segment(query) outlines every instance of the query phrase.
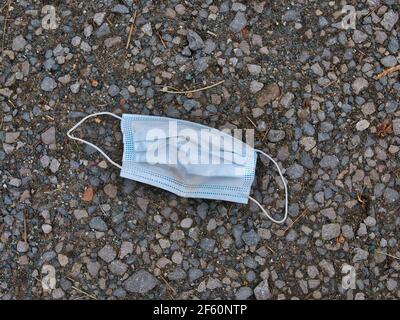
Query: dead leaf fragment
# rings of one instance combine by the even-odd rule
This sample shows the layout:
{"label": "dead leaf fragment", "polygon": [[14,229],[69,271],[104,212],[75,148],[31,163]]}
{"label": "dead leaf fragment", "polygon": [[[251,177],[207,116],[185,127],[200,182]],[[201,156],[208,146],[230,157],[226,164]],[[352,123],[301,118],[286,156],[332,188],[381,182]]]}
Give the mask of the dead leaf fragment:
{"label": "dead leaf fragment", "polygon": [[94,192],[92,188],[90,187],[88,187],[85,191],[83,195],[82,200],[86,202],[91,202],[93,198],[94,194]]}

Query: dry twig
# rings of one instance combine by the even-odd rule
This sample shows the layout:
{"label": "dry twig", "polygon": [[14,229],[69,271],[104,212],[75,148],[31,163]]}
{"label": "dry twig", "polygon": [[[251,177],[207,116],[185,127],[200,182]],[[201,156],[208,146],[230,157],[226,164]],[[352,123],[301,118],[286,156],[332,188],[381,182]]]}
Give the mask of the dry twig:
{"label": "dry twig", "polygon": [[160,40],[164,48],[167,49],[167,47],[164,40],[163,40],[161,35],[158,30],[157,32],[156,30],[156,33]]}
{"label": "dry twig", "polygon": [[246,117],[254,127],[255,128],[257,128],[256,124],[247,116]]}
{"label": "dry twig", "polygon": [[170,90],[171,87],[163,87],[160,91],[165,93],[178,94],[186,94],[193,93],[206,90],[217,86],[225,82],[225,80],[221,80],[223,81],[220,81],[211,85],[201,88],[184,91],[180,91]]}
{"label": "dry twig", "polygon": [[375,250],[375,252],[377,252],[379,254],[385,255],[392,258],[399,260],[400,260],[400,257],[395,256],[391,254],[386,253],[381,251]]}
{"label": "dry twig", "polygon": [[299,216],[285,229],[284,233],[285,233],[293,227],[296,222],[297,222],[308,213],[308,212],[307,208],[305,211],[304,209],[304,212]]}
{"label": "dry twig", "polygon": [[[167,286],[172,292],[175,296],[177,294],[176,290],[172,287],[164,277],[160,274],[160,277]],[[170,295],[172,299],[174,298],[172,297],[174,296]]]}
{"label": "dry twig", "polygon": [[7,6],[6,14],[5,17],[3,29],[2,42],[1,50],[2,52],[4,51],[5,39],[6,31],[7,27],[7,23],[10,9],[12,0],[9,0],[2,9],[2,10]]}
{"label": "dry twig", "polygon": [[72,285],[71,288],[72,288],[77,291],[94,300],[97,300],[97,297],[86,292]]}
{"label": "dry twig", "polygon": [[[72,288],[78,292],[81,293],[86,296],[89,297],[94,300],[97,300],[97,297],[84,291],[73,285],[71,285],[71,289]],[[70,277],[65,277],[74,283],[75,281],[74,279]]]}
{"label": "dry twig", "polygon": [[265,244],[266,247],[274,254],[275,254],[275,251],[269,246]]}
{"label": "dry twig", "polygon": [[128,49],[130,44],[133,32],[135,28],[135,22],[136,20],[137,12],[135,11],[132,17],[132,21],[128,36],[127,44],[126,45],[126,49]]}
{"label": "dry twig", "polygon": [[378,75],[373,78],[376,80],[382,79],[381,78],[386,76],[397,71],[400,71],[400,64],[395,66],[394,66],[386,69],[382,72],[378,74]]}
{"label": "dry twig", "polygon": [[24,242],[27,244],[28,243],[27,238],[27,232],[26,219],[26,215],[24,211],[23,219],[24,218],[23,222],[24,224],[23,236]]}

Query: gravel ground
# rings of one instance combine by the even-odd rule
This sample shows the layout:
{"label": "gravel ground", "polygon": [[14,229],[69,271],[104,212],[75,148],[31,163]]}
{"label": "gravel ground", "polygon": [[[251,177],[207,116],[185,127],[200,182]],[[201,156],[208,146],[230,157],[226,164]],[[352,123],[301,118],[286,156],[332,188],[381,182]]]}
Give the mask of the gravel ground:
{"label": "gravel ground", "polygon": [[[1,0],[0,115],[0,299],[391,299],[400,298],[400,251],[399,244],[400,138],[399,73],[389,69],[399,64],[399,4],[397,0],[350,1],[357,11],[355,30],[340,29],[342,1],[311,0],[281,1],[115,1],[53,1],[57,20],[53,31],[42,9],[48,1]],[[181,198],[162,190],[120,178],[118,170],[110,166],[93,149],[65,138],[67,130],[85,115],[98,111],[160,115],[189,120],[217,128],[256,128],[256,145],[279,160],[289,184],[290,212],[285,226],[275,225],[263,217],[255,205],[242,205],[219,201]],[[116,161],[122,157],[122,138],[117,120],[99,118],[88,123],[78,134],[104,147]],[[259,160],[252,195],[269,208],[283,209],[283,198],[273,166],[264,167]],[[226,81],[211,89],[187,95],[168,94],[160,91],[165,85],[183,90],[207,86],[222,80]],[[350,289],[341,282],[347,279],[353,285]],[[388,75],[375,76],[388,69]]]}

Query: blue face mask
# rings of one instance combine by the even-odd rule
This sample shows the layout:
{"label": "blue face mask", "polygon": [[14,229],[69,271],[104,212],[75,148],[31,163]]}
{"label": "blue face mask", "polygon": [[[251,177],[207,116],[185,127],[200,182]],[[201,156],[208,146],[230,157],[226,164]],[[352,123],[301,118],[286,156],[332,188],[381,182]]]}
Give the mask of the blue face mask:
{"label": "blue face mask", "polygon": [[[221,200],[247,204],[249,200],[254,201],[269,219],[276,223],[284,223],[287,217],[288,203],[288,194],[286,182],[278,164],[267,154],[250,146],[222,131],[191,122],[163,117],[125,114],[121,117],[108,112],[101,112],[86,116],[67,132],[68,137],[86,144],[96,149],[112,164],[120,169],[120,176],[167,190],[181,197]],[[285,212],[282,220],[276,220],[263,208],[261,204],[249,195],[254,178],[257,156],[257,152],[268,158],[277,168],[285,190]],[[85,140],[73,136],[72,132],[86,120],[101,115],[110,115],[120,120],[124,146],[122,166],[112,160],[97,146]]]}

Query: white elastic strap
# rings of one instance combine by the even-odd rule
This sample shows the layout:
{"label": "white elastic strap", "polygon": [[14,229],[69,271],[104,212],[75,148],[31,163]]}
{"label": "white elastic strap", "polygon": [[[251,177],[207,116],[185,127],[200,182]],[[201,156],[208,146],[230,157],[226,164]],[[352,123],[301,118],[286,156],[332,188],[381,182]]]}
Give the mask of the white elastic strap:
{"label": "white elastic strap", "polygon": [[260,203],[255,199],[250,196],[247,197],[256,204],[270,220],[278,224],[281,224],[285,222],[287,218],[288,210],[288,194],[287,185],[284,178],[281,170],[277,162],[273,159],[267,154],[260,150],[256,149],[255,150],[255,151],[260,153],[269,159],[276,167],[279,173],[281,179],[284,186],[285,192],[285,212],[284,216],[281,220],[277,220],[270,216],[270,215]]}
{"label": "white elastic strap", "polygon": [[103,151],[100,148],[93,144],[83,139],[81,139],[70,134],[73,132],[73,131],[89,118],[94,117],[101,115],[108,115],[116,118],[120,120],[122,120],[122,118],[121,117],[109,112],[98,112],[100,113],[95,113],[87,116],[82,119],[76,124],[67,132],[67,136],[71,139],[81,142],[92,147],[103,155],[109,162],[115,166],[120,169],[122,169],[121,165],[120,165],[115,162]]}

